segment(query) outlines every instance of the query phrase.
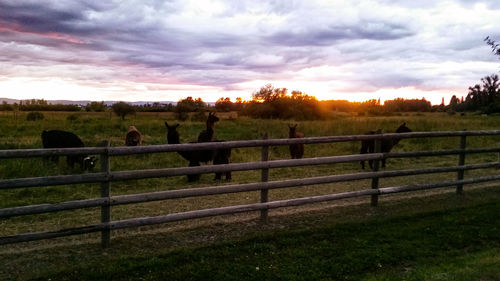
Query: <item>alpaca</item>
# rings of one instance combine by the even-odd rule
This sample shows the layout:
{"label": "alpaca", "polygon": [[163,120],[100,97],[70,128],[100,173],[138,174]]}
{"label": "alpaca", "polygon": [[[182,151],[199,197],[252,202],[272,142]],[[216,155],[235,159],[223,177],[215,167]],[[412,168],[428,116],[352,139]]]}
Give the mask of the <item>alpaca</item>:
{"label": "alpaca", "polygon": [[[65,131],[57,130],[50,130],[48,131],[44,130],[41,135],[43,147],[46,148],[63,148],[84,147],[84,144],[80,138],[73,133]],[[77,163],[80,165],[81,169],[91,171],[95,166],[97,159],[93,156],[84,155],[77,154],[79,155],[67,155],[66,158],[67,163],[70,168],[74,168],[74,164]],[[52,161],[57,162],[58,160],[58,155],[50,157]]]}
{"label": "alpaca", "polygon": [[[384,153],[390,152],[390,151],[395,145],[399,143],[400,138],[395,138],[391,139],[381,139],[381,152]],[[360,154],[373,153],[375,149],[375,140],[362,140]],[[413,131],[407,127],[405,122],[396,129],[395,133],[405,133]],[[365,133],[368,135],[379,134],[383,133],[381,129],[376,131],[372,131]],[[369,164],[370,168],[373,168],[372,164],[374,160],[369,160]],[[360,161],[362,169],[365,169],[364,161]],[[382,168],[385,168],[385,159],[382,159]]]}
{"label": "alpaca", "polygon": [[198,136],[198,142],[208,142],[212,141],[214,130],[215,123],[219,121],[219,119],[215,114],[215,113],[210,112],[207,119],[206,124],[206,129],[200,132]]}
{"label": "alpaca", "polygon": [[[292,159],[299,159],[303,157],[304,151],[304,144],[290,144],[289,147],[290,154]],[[289,130],[289,138],[303,138],[304,134],[300,132],[296,132],[297,123],[293,126],[288,124]]]}
{"label": "alpaca", "polygon": [[[165,126],[167,127],[167,140],[169,144],[180,144],[180,139],[179,134],[176,129],[180,125],[178,124],[171,126],[169,126],[167,122],[165,122]],[[200,162],[197,158],[197,151],[178,151],[176,152],[180,155],[185,159],[189,161],[189,167],[198,166],[200,166]],[[199,180],[201,175],[199,174],[193,174],[191,175],[187,175],[188,182],[191,182]]]}
{"label": "alpaca", "polygon": [[128,146],[136,146],[141,144],[142,142],[142,136],[135,126],[129,126],[129,127],[128,131],[126,135],[125,144]]}
{"label": "alpaca", "polygon": [[[179,154],[185,159],[189,161],[189,166],[200,166],[200,162],[208,162],[213,160],[213,165],[222,164],[228,164],[231,153],[231,149],[229,148],[227,149],[218,149],[214,151],[212,150],[208,151],[204,150],[200,151],[178,151]],[[169,144],[179,144],[180,142],[179,134],[176,129],[180,125],[178,124],[171,126],[165,121],[165,125],[167,128],[167,140]],[[188,175],[188,182],[196,181],[200,179],[200,174],[194,175]],[[231,173],[229,170],[225,175],[226,180],[231,180]],[[215,173],[215,180],[221,179],[222,173]],[[207,160],[207,154],[213,157],[207,161],[201,161],[203,160]],[[219,139],[214,141],[220,141]]]}

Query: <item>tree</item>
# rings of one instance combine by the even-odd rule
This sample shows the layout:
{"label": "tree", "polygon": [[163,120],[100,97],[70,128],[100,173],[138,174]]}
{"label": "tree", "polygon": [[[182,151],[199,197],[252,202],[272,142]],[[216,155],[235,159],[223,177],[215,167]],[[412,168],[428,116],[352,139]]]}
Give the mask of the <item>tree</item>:
{"label": "tree", "polygon": [[456,96],[457,95],[453,95],[450,100],[449,105],[449,106],[453,111],[457,111],[458,107],[458,106],[460,102]]}
{"label": "tree", "polygon": [[233,110],[233,101],[232,103],[229,97],[223,98],[221,97],[216,101],[215,106],[216,111],[223,112],[228,112]]}
{"label": "tree", "polygon": [[88,113],[90,111],[97,112],[103,112],[105,111],[107,106],[104,103],[104,101],[98,102],[93,101],[93,102],[88,103],[85,108],[85,109]]}
{"label": "tree", "polygon": [[490,45],[491,48],[493,53],[498,56],[500,60],[500,44],[496,43],[497,42],[493,40],[488,36],[483,40],[487,43],[486,44]]}
{"label": "tree", "polygon": [[115,114],[121,117],[121,120],[124,120],[126,115],[133,114],[135,113],[135,108],[131,105],[127,103],[123,102],[119,102],[112,105],[112,109]]}
{"label": "tree", "polygon": [[466,98],[465,103],[467,110],[477,110],[488,111],[488,113],[494,112],[498,112],[497,108],[500,109],[500,87],[499,76],[493,73],[492,75],[481,78],[482,85],[477,84],[472,87],[469,87],[469,92]]}
{"label": "tree", "polygon": [[200,113],[200,115],[205,112],[206,106],[206,105],[202,100],[201,98],[194,99],[190,96],[186,98],[179,101],[178,102],[176,106],[175,111],[177,114],[177,118],[182,121],[186,120],[189,112],[196,112]]}

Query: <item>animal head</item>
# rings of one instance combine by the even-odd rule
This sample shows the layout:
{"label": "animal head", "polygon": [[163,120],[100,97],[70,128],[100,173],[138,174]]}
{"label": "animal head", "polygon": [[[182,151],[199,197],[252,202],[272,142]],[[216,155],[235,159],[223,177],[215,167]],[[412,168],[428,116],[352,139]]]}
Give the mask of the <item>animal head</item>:
{"label": "animal head", "polygon": [[401,124],[398,128],[397,127],[396,133],[403,133],[412,132],[412,130],[406,126],[406,123]]}
{"label": "animal head", "polygon": [[215,112],[209,112],[208,118],[207,119],[207,123],[209,123],[214,124],[214,123],[219,121],[219,118],[217,117]]}
{"label": "animal head", "polygon": [[139,132],[138,131],[137,128],[135,126],[131,125],[132,126],[129,126],[128,132],[135,131]]}
{"label": "animal head", "polygon": [[178,126],[179,128],[179,124],[176,124],[171,126],[166,122],[165,121],[165,125],[167,129],[167,138],[170,139],[174,138],[179,139],[179,134],[176,129],[177,129]]}
{"label": "animal head", "polygon": [[289,131],[289,136],[291,137],[295,137],[296,129],[298,124],[293,125],[289,124],[288,123]]}
{"label": "animal head", "polygon": [[83,159],[83,169],[86,170],[90,171],[94,168],[96,164],[98,159],[96,157],[92,156],[90,157],[88,156]]}

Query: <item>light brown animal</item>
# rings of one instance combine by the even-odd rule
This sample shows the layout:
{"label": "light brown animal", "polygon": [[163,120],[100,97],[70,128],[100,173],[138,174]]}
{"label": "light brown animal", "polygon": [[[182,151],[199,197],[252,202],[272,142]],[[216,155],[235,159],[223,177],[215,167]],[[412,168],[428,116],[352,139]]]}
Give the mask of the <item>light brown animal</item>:
{"label": "light brown animal", "polygon": [[126,135],[125,144],[128,146],[136,146],[141,144],[142,142],[142,136],[135,126],[129,126],[129,127],[128,131]]}

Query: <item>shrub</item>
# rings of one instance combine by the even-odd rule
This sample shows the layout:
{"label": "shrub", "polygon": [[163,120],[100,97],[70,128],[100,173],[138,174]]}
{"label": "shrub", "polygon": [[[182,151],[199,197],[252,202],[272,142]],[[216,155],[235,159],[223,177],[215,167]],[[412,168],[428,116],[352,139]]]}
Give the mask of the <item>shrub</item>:
{"label": "shrub", "polygon": [[71,114],[67,116],[66,119],[68,121],[74,121],[78,120],[78,115],[74,114]]}
{"label": "shrub", "polygon": [[44,115],[41,112],[35,111],[31,112],[29,112],[26,117],[27,121],[31,121],[42,120],[44,119]]}

